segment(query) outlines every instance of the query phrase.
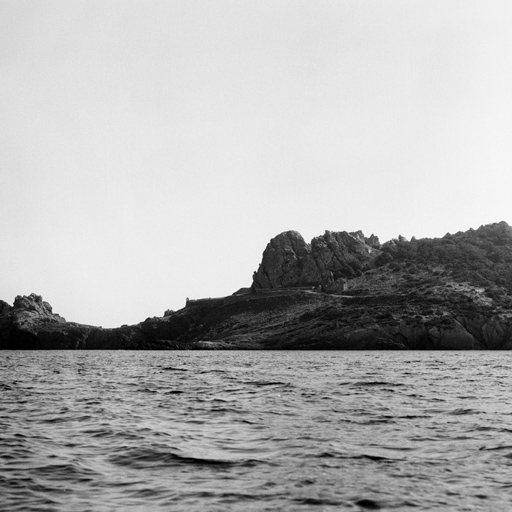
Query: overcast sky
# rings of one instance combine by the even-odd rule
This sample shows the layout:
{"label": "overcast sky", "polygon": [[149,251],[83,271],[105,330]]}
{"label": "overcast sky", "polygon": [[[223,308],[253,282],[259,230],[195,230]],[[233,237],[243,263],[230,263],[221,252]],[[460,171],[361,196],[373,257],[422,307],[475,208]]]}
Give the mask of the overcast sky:
{"label": "overcast sky", "polygon": [[362,230],[385,241],[398,236],[435,237],[502,220],[512,223],[512,2],[508,0],[309,0],[140,0],[35,1],[0,0],[0,298],[11,304],[17,294],[38,293],[68,320],[103,326],[131,324],[184,306],[185,299],[227,295],[250,283],[268,240],[284,230],[297,229],[308,241],[325,231]]}

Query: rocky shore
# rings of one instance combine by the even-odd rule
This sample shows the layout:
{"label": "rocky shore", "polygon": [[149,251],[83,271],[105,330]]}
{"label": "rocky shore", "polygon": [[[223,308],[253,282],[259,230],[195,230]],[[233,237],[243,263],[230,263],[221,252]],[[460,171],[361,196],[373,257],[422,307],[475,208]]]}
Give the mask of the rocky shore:
{"label": "rocky shore", "polygon": [[341,349],[345,350],[386,349],[464,350],[471,349],[512,350],[512,229],[505,221],[435,239],[406,240],[402,237],[381,244],[376,236],[365,237],[361,232],[327,232],[308,243],[295,230],[283,233],[270,240],[250,287],[223,298],[191,300],[179,312],[166,311],[163,317],[149,318],[136,325],[108,329],[69,322],[53,312],[51,306],[38,295],[17,296],[12,306],[0,300],[0,349]]}

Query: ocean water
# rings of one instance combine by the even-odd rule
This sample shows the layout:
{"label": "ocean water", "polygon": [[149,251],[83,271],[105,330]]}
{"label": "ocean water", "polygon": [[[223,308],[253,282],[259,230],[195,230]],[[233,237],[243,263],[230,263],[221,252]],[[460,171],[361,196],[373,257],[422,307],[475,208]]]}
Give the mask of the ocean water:
{"label": "ocean water", "polygon": [[0,510],[5,511],[226,511],[455,510],[508,511],[512,509],[512,352],[285,352],[101,351],[0,351]]}

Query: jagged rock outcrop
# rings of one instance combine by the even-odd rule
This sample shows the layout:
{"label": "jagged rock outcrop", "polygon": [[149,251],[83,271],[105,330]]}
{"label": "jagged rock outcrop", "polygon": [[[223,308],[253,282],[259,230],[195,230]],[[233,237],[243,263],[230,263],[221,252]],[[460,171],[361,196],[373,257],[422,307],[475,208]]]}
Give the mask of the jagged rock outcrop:
{"label": "jagged rock outcrop", "polygon": [[54,313],[49,303],[42,300],[41,296],[34,294],[27,296],[17,296],[12,307],[2,300],[0,304],[0,349],[103,349],[136,348],[142,337],[137,337],[138,332],[132,328],[106,329],[66,321],[63,317]]}
{"label": "jagged rock outcrop", "polygon": [[51,305],[47,302],[42,300],[42,296],[40,296],[33,293],[28,296],[18,296],[15,298],[13,306],[11,310],[17,313],[17,320],[19,323],[23,322],[29,323],[34,320],[45,323],[49,322],[54,323],[59,323],[66,322],[65,318],[53,313]]}
{"label": "jagged rock outcrop", "polygon": [[287,231],[273,238],[269,243],[263,254],[263,259],[259,269],[254,275],[254,288],[276,288],[298,286],[314,286],[319,284],[318,270],[312,257],[310,245],[306,243],[301,235],[296,231]]}
{"label": "jagged rock outcrop", "polygon": [[380,254],[379,250],[367,244],[366,240],[361,232],[354,233],[326,231],[324,235],[314,238],[311,243],[311,252],[321,278],[322,286],[334,281],[345,278],[351,278],[361,275],[362,271],[371,268],[374,261]]}
{"label": "jagged rock outcrop", "polygon": [[373,263],[381,253],[378,238],[373,235],[366,239],[361,231],[351,233],[326,231],[324,235],[314,238],[310,244],[306,243],[301,235],[295,231],[287,231],[273,238],[267,246],[263,254],[262,262],[253,277],[253,289],[268,289],[275,288],[329,286],[333,289],[338,289],[331,284],[345,278],[350,278],[360,275],[362,271],[371,268]]}
{"label": "jagged rock outcrop", "polygon": [[11,348],[11,342],[13,342],[13,347],[26,344],[32,348],[39,348],[39,344],[34,342],[38,331],[49,324],[55,325],[66,321],[58,315],[54,315],[51,306],[47,303],[43,301],[41,296],[34,294],[27,296],[17,296],[12,307],[4,302],[0,306],[0,346],[3,348]]}
{"label": "jagged rock outcrop", "polygon": [[3,301],[0,305],[0,348],[56,349],[61,348],[81,348],[81,343],[89,331],[94,328],[69,323],[58,314],[53,313],[52,308],[49,303],[43,301],[41,296],[34,294],[27,296],[17,296],[12,307]]}

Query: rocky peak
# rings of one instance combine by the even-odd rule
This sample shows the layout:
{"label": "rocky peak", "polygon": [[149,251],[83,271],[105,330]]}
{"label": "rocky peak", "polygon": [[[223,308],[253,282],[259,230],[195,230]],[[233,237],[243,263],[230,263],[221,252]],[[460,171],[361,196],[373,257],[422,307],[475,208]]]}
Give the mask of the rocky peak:
{"label": "rocky peak", "polygon": [[483,225],[476,230],[475,233],[478,237],[490,240],[499,245],[512,242],[512,227],[508,225],[505,221],[500,221],[502,222],[485,225]]}
{"label": "rocky peak", "polygon": [[313,285],[318,284],[315,272],[315,266],[311,254],[311,246],[305,242],[302,236],[296,231],[288,231],[280,234],[270,240],[263,254],[263,258],[259,268],[253,277],[253,285],[257,288],[274,288]]}
{"label": "rocky peak", "polygon": [[9,313],[12,309],[12,307],[6,302],[2,300],[0,300],[0,316],[5,315],[3,314]]}
{"label": "rocky peak", "polygon": [[62,322],[66,320],[59,315],[53,313],[51,305],[47,302],[43,300],[41,296],[33,293],[28,296],[22,296],[20,295],[15,298],[13,306],[10,311],[18,316],[23,315],[32,317],[36,317],[45,321]]}
{"label": "rocky peak", "polygon": [[323,236],[315,237],[308,245],[297,231],[287,231],[277,236],[271,240],[264,251],[262,261],[257,272],[253,275],[253,288],[258,289],[326,285],[340,279],[354,277],[360,274],[362,269],[367,268],[380,255],[380,251],[374,247],[378,244],[378,239],[372,235],[371,239],[372,245],[366,244],[367,240],[361,231],[351,233],[326,231]]}
{"label": "rocky peak", "polygon": [[365,237],[363,232],[361,230],[354,232],[350,232],[349,234],[363,243],[375,249],[379,249],[381,244],[380,243],[379,238],[375,235],[373,234],[369,237]]}
{"label": "rocky peak", "polygon": [[13,307],[16,309],[23,309],[31,311],[36,311],[40,313],[47,314],[52,314],[52,308],[50,304],[42,301],[42,296],[33,293],[28,296],[23,296],[19,295],[15,298]]}

